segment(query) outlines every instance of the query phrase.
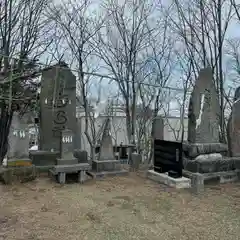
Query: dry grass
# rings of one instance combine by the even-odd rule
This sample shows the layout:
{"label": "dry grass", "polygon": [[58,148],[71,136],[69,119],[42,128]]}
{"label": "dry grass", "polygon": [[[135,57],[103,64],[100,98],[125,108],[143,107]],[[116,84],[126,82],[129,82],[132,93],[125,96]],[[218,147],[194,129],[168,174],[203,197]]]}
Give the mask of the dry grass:
{"label": "dry grass", "polygon": [[99,182],[89,181],[83,185],[75,184],[60,186],[52,182],[47,178],[41,178],[33,182],[15,186],[0,186],[0,239],[11,240],[43,239],[48,240],[82,240],[86,239],[95,240],[135,239],[142,240],[197,239],[209,240],[214,239],[235,240],[240,238],[240,184],[229,184],[216,187],[208,188],[205,193],[199,197],[192,195],[186,191],[179,191],[158,185],[132,173],[129,177],[121,177],[109,178]]}

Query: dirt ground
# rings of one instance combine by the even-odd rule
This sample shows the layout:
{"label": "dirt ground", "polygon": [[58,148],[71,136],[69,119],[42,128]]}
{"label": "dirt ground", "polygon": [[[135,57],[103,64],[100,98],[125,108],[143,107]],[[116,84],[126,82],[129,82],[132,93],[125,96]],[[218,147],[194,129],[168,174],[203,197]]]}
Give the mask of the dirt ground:
{"label": "dirt ground", "polygon": [[9,240],[36,240],[40,239],[49,240],[83,240],[87,239],[94,240],[123,240],[127,239],[160,240],[178,239],[191,240],[200,239],[209,240],[213,239],[234,240],[240,239],[240,184],[230,184],[208,187],[203,195],[197,196],[191,194],[185,190],[176,190],[155,183],[133,173],[126,177],[120,177],[108,178],[97,182],[92,180],[87,182],[83,185],[77,184],[68,184],[61,186],[46,178],[39,178],[35,181],[21,185],[7,186],[0,185],[0,239]]}

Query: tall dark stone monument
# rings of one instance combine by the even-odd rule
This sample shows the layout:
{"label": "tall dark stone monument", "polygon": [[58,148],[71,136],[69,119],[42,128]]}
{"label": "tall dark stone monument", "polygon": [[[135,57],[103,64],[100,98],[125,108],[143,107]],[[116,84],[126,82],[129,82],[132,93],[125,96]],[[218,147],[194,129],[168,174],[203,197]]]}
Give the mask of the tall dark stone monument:
{"label": "tall dark stone monument", "polygon": [[40,136],[39,141],[39,151],[34,151],[30,152],[30,157],[36,166],[43,167],[47,170],[56,164],[56,158],[60,158],[61,131],[65,129],[69,129],[74,133],[76,133],[76,78],[66,64],[62,62],[56,65],[50,67],[44,70],[42,74],[41,86],[40,101],[40,125],[39,132]]}
{"label": "tall dark stone monument", "polygon": [[40,149],[47,151],[60,151],[60,141],[61,131],[65,129],[70,129],[74,134],[76,131],[76,78],[68,67],[65,63],[61,63],[51,67],[43,72],[42,77],[40,99],[40,106],[41,110],[40,121]]}

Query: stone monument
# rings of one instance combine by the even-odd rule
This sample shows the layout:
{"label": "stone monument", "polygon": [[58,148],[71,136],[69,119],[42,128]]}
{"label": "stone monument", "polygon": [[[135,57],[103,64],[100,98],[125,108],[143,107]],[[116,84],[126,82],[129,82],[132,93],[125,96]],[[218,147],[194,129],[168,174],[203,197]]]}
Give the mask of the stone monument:
{"label": "stone monument", "polygon": [[19,112],[14,112],[8,138],[8,150],[6,158],[6,163],[4,167],[0,169],[0,176],[4,183],[9,184],[16,181],[21,182],[33,180],[36,178],[36,170],[34,166],[29,158],[29,130],[26,116],[20,117]]}
{"label": "stone monument", "polygon": [[163,140],[164,138],[164,121],[162,117],[160,116],[158,116],[154,118],[152,122],[152,127],[153,137],[154,139],[158,139]]}
{"label": "stone monument", "polygon": [[81,184],[82,183],[86,180],[86,170],[90,170],[92,168],[91,167],[88,162],[80,162],[77,157],[76,159],[73,154],[74,152],[73,134],[72,130],[66,129],[61,131],[61,136],[60,149],[60,153],[61,157],[57,159],[56,165],[51,169],[49,170],[50,172],[53,176],[57,176],[57,179],[59,183],[64,184],[66,180],[66,174],[73,173],[77,173],[78,175],[78,180]]}
{"label": "stone monument", "polygon": [[188,117],[188,143],[184,144],[184,152],[186,157],[184,160],[185,169],[194,172],[207,173],[223,171],[231,169],[231,165],[228,164],[228,162],[223,160],[223,156],[221,156],[227,152],[227,145],[219,143],[219,131],[220,127],[219,123],[220,109],[218,97],[213,80],[212,69],[210,68],[200,70],[198,79],[197,79],[190,98]]}
{"label": "stone monument", "polygon": [[59,64],[52,66],[47,69],[43,71],[41,83],[40,104],[40,126],[39,131],[40,137],[40,141],[39,151],[35,151],[30,154],[32,161],[38,163],[42,167],[46,168],[47,170],[55,164],[56,158],[60,158],[61,131],[65,129],[72,130],[75,139],[76,127],[76,78],[68,67],[64,62],[59,63]]}
{"label": "stone monument", "polygon": [[8,140],[8,146],[9,144],[7,155],[7,166],[22,165],[27,166],[31,165],[31,161],[29,158],[29,140],[30,142],[29,135],[29,131],[28,127],[27,120],[24,116],[20,117],[18,112],[14,112],[13,114],[12,121],[9,133]]}
{"label": "stone monument", "polygon": [[102,137],[100,145],[100,150],[96,160],[93,160],[92,165],[92,172],[88,172],[94,177],[100,177],[106,175],[117,175],[126,174],[127,172],[128,171],[122,169],[120,161],[115,159],[114,153],[113,150],[112,138],[110,134],[110,118],[107,118],[104,125]]}
{"label": "stone monument", "polygon": [[228,142],[229,155],[232,157],[240,157],[240,87],[238,87],[235,92],[233,105],[232,106],[232,111],[229,117],[227,128]]}
{"label": "stone monument", "polygon": [[219,126],[220,107],[218,101],[218,97],[213,80],[212,70],[208,68],[201,70],[197,79],[190,99],[188,121],[188,142],[183,144],[184,155],[183,159],[184,171],[185,176],[190,176],[192,179],[192,186],[198,191],[203,189],[204,181],[212,179],[218,179],[220,183],[234,181],[237,177],[239,173],[234,170],[236,169],[234,159],[225,157],[228,149],[226,145],[219,142],[219,136],[220,124]]}

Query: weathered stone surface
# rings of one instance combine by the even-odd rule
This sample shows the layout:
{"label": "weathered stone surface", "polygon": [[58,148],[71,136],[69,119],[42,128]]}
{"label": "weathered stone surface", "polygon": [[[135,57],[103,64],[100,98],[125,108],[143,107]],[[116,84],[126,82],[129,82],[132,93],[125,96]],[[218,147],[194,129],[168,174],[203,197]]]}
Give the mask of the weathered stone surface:
{"label": "weathered stone surface", "polygon": [[223,157],[219,154],[208,154],[210,155],[206,155],[198,156],[195,160],[191,160],[186,158],[183,159],[184,169],[190,171],[190,172],[209,173],[219,172],[226,171],[234,170],[235,168],[234,164],[234,160],[230,158],[221,158]]}
{"label": "weathered stone surface", "polygon": [[173,178],[167,175],[169,174],[165,173],[160,173],[156,172],[153,170],[148,170],[147,175],[148,178],[159,183],[161,183],[178,189],[189,188],[191,187],[191,179],[185,177],[177,178]]}
{"label": "weathered stone surface", "polygon": [[75,158],[77,158],[79,163],[88,163],[88,155],[87,151],[81,150],[74,150],[74,154],[73,154]]}
{"label": "weathered stone surface", "polygon": [[204,192],[204,175],[203,175],[199,173],[194,173],[193,175],[192,173],[191,184],[192,192],[196,194],[200,194]]}
{"label": "weathered stone surface", "polygon": [[192,144],[184,143],[183,145],[183,149],[185,156],[192,158],[194,158],[198,156],[203,154],[218,153],[224,153],[228,151],[227,145],[220,143],[209,143],[211,144],[203,143],[198,143]]}
{"label": "weathered stone surface", "polygon": [[58,173],[58,182],[61,184],[65,184],[66,180],[66,173],[65,172],[62,172]]}
{"label": "weathered stone surface", "polygon": [[88,172],[88,176],[89,174],[92,178],[97,179],[101,179],[105,177],[112,176],[123,176],[128,175],[129,172],[128,171],[124,169],[119,169],[121,170],[112,171],[108,171],[94,172],[96,171],[92,172],[93,171]]}
{"label": "weathered stone surface", "polygon": [[130,167],[131,171],[135,171],[139,170],[139,167],[142,161],[142,156],[141,154],[133,153],[132,154],[130,163]]}
{"label": "weathered stone surface", "polygon": [[58,174],[60,172],[70,173],[79,172],[81,170],[90,170],[91,168],[91,166],[87,163],[79,163],[79,164],[63,165],[57,165],[53,167],[52,171],[54,174]]}
{"label": "weathered stone surface", "polygon": [[220,108],[218,100],[218,96],[214,85],[212,73],[212,68],[201,69],[200,71],[198,79],[197,79],[191,95],[190,100],[188,114],[189,119],[188,124],[188,141],[191,143],[219,143],[219,120]]}
{"label": "weathered stone surface", "polygon": [[1,168],[0,171],[0,177],[2,181],[6,184],[11,184],[15,182],[24,182],[31,181],[35,179],[36,179],[37,175],[36,167],[33,165],[32,166],[22,167],[13,167]]}
{"label": "weathered stone surface", "polygon": [[98,158],[99,161],[111,160],[115,160],[115,158],[113,150],[112,137],[110,135],[110,119],[109,117],[106,121],[103,131],[102,138],[100,145],[100,150]]}
{"label": "weathered stone surface", "polygon": [[69,159],[57,159],[57,161],[56,165],[65,165],[78,164],[78,159],[76,158],[73,158]]}
{"label": "weathered stone surface", "polygon": [[40,101],[41,116],[40,117],[40,149],[48,151],[60,151],[60,135],[61,131],[65,129],[71,129],[75,134],[76,130],[76,77],[72,73],[65,63],[61,63],[54,66],[44,71],[42,75]]}
{"label": "weathered stone surface", "polygon": [[29,119],[22,117],[23,118],[20,117],[18,112],[14,112],[10,129],[8,139],[8,145],[7,159],[27,159],[29,156],[29,131],[27,121]]}
{"label": "weathered stone surface", "polygon": [[100,161],[94,160],[92,163],[92,169],[97,172],[108,171],[113,171],[120,170],[121,168],[121,164],[119,160],[110,160]]}
{"label": "weathered stone surface", "polygon": [[[227,130],[228,136],[228,143],[230,156],[236,157],[234,156],[240,156],[240,99],[238,99],[233,103],[232,110],[228,122]],[[236,93],[235,95],[237,95]]]}
{"label": "weathered stone surface", "polygon": [[79,183],[83,183],[87,178],[86,173],[86,171],[80,171],[78,174],[78,181]]}
{"label": "weathered stone surface", "polygon": [[60,158],[60,152],[53,152],[40,150],[38,151],[31,151],[29,152],[29,156],[32,161],[32,163],[36,166],[48,166],[50,167],[55,165],[57,161],[57,158]]}
{"label": "weathered stone surface", "polygon": [[162,117],[160,116],[159,116],[154,119],[153,120],[152,125],[153,137],[154,139],[158,139],[163,140],[164,138],[164,121]]}

